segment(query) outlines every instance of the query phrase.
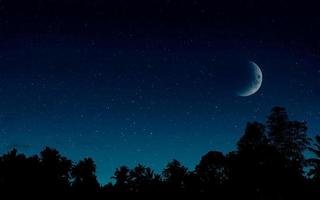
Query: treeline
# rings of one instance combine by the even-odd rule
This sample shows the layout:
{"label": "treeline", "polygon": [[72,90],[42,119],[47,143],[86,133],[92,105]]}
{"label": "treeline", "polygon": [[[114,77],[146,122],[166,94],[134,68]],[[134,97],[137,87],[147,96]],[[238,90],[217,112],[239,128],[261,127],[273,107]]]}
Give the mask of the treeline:
{"label": "treeline", "polygon": [[[0,192],[31,193],[45,192],[47,194],[67,193],[72,194],[96,194],[108,196],[113,193],[125,193],[147,192],[162,193],[166,192],[177,193],[210,193],[214,196],[253,199],[312,199],[320,196],[320,135],[313,140],[308,138],[306,122],[294,121],[289,119],[286,110],[280,107],[274,107],[265,124],[255,122],[247,124],[244,134],[237,143],[237,150],[226,154],[216,151],[211,151],[204,155],[194,170],[189,170],[177,160],[170,161],[161,174],[155,173],[151,168],[139,165],[131,169],[125,166],[117,168],[112,178],[113,182],[103,186],[98,183],[96,176],[96,166],[90,157],[75,163],[63,156],[55,149],[46,148],[38,155],[28,157],[23,154],[19,154],[15,149],[0,157]],[[313,153],[313,158],[305,158],[306,152]]]}

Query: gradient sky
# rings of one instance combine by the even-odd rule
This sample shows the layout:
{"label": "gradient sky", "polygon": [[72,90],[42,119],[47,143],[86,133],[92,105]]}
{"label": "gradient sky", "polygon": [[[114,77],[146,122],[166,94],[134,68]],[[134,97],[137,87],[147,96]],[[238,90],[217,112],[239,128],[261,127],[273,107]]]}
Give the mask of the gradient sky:
{"label": "gradient sky", "polygon": [[[308,121],[310,137],[320,132],[320,53],[319,48],[320,18],[311,5],[307,7],[308,13],[299,5],[287,4],[282,1],[273,6],[267,1],[238,1],[234,3],[213,3],[209,1],[101,1],[76,1],[32,0],[28,1],[0,0],[0,152],[4,153],[13,148],[29,154],[37,153],[47,145],[56,148],[63,154],[76,161],[85,157],[91,157],[96,161],[98,178],[103,183],[109,181],[116,167],[123,165],[133,166],[142,163],[159,171],[174,157],[191,169],[208,150],[233,151],[248,121],[264,121],[272,107],[278,105],[286,107],[292,119]],[[237,97],[236,92],[246,66],[240,63],[253,61],[260,66],[264,77],[262,86],[257,93],[249,97]]]}

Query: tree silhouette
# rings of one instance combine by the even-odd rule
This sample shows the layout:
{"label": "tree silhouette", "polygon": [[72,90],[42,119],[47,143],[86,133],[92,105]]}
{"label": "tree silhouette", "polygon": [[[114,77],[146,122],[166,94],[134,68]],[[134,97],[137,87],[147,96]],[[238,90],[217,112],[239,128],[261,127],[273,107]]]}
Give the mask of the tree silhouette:
{"label": "tree silhouette", "polygon": [[196,170],[195,170],[201,182],[203,191],[208,192],[210,191],[213,192],[217,189],[221,190],[222,189],[218,187],[222,185],[227,181],[228,177],[227,175],[226,160],[225,156],[220,152],[215,151],[211,151],[202,157],[200,163],[196,166]]}
{"label": "tree silhouette", "polygon": [[259,148],[264,147],[269,144],[269,142],[266,135],[265,134],[265,127],[263,124],[256,122],[252,122],[254,123],[249,123],[247,124],[245,132],[243,136],[242,136],[237,144],[238,150],[241,152],[250,152],[254,151]]}
{"label": "tree silhouette", "polygon": [[267,122],[267,126],[270,142],[276,150],[284,156],[286,162],[284,164],[281,168],[285,167],[285,170],[281,173],[279,178],[283,183],[283,191],[286,195],[293,194],[293,196],[297,197],[299,189],[303,187],[305,181],[303,175],[304,171],[305,161],[304,152],[308,147],[310,140],[307,136],[307,129],[306,122],[293,121],[289,120],[288,114],[284,108],[280,107],[276,107],[272,109],[271,113],[268,118]]}
{"label": "tree silhouette", "polygon": [[90,158],[86,158],[73,167],[72,170],[71,174],[73,179],[72,188],[74,192],[79,193],[94,193],[98,191],[99,191],[100,186],[96,178],[95,171],[96,173],[96,167],[93,160]]}
{"label": "tree silhouette", "polygon": [[316,142],[313,146],[315,147],[310,147],[309,150],[315,154],[316,158],[311,158],[307,161],[310,163],[311,168],[308,174],[311,179],[311,189],[312,191],[317,193],[317,195],[320,195],[320,135],[317,135],[315,138],[315,142]]}
{"label": "tree silhouette", "polygon": [[169,191],[176,192],[182,192],[185,188],[185,183],[188,173],[188,169],[182,165],[181,164],[180,162],[174,159],[170,162],[167,165],[163,172],[163,174],[164,180],[167,186],[167,190]]}
{"label": "tree silhouette", "polygon": [[303,167],[304,157],[303,153],[308,147],[310,143],[310,139],[306,135],[307,129],[306,122],[290,121],[286,112],[285,108],[280,107],[276,107],[272,109],[267,121],[267,125],[269,137],[271,144],[275,146],[279,152],[283,153],[286,157],[288,159],[298,165],[300,169]]}
{"label": "tree silhouette", "polygon": [[275,107],[271,110],[271,114],[268,117],[267,121],[268,135],[271,142],[277,149],[283,151],[287,138],[287,127],[289,119],[286,109],[281,107]]}
{"label": "tree silhouette", "polygon": [[0,159],[0,191],[2,192],[19,191],[24,192],[30,190],[36,193],[36,189],[31,186],[41,186],[39,185],[35,185],[33,181],[37,178],[34,172],[39,169],[32,166],[33,161],[38,162],[38,157],[33,157],[28,160],[24,154],[18,154],[16,149],[13,150],[3,155]]}
{"label": "tree silhouette", "polygon": [[69,189],[70,183],[69,181],[70,177],[70,171],[72,166],[72,162],[65,157],[61,156],[59,152],[57,150],[47,147],[41,152],[40,153],[40,171],[42,179],[41,181],[43,186],[44,186],[43,190],[51,193],[52,192],[65,192]]}
{"label": "tree silhouette", "polygon": [[[0,193],[5,194],[9,193],[14,194],[43,193],[52,195],[62,193],[75,195],[80,194],[102,194],[106,196],[113,192],[121,193],[126,192],[202,192],[211,193],[212,197],[218,198],[259,200],[264,199],[312,199],[320,194],[320,136],[316,136],[314,146],[308,147],[310,141],[307,135],[307,127],[305,122],[294,121],[290,120],[285,109],[280,107],[275,107],[268,118],[266,125],[256,122],[248,123],[244,133],[238,142],[236,150],[226,154],[216,151],[210,151],[202,157],[199,163],[192,172],[176,160],[171,160],[160,175],[156,174],[152,169],[139,164],[131,170],[125,166],[117,168],[113,177],[115,183],[109,183],[101,188],[96,177],[96,166],[91,158],[84,159],[75,164],[55,150],[47,147],[37,155],[28,157],[14,149],[0,157]],[[316,156],[306,161],[304,154],[306,148]],[[304,174],[309,170],[308,177]]]}
{"label": "tree silhouette", "polygon": [[160,176],[155,174],[153,170],[151,168],[143,166],[144,165],[139,164],[139,165],[129,172],[130,182],[130,184],[128,184],[132,187],[131,191],[136,192],[150,192],[155,191],[158,189],[156,188],[160,186]]}
{"label": "tree silhouette", "polygon": [[233,186],[233,190],[244,197],[251,199],[259,199],[266,196],[267,193],[271,199],[281,198],[278,193],[281,193],[278,188],[281,188],[284,183],[283,175],[286,170],[286,165],[287,163],[284,155],[278,151],[276,147],[270,144],[269,140],[265,134],[265,130],[264,125],[256,122],[248,123],[244,134],[238,142],[238,151],[229,153],[227,156],[229,171],[229,184]]}
{"label": "tree silhouette", "polygon": [[117,168],[115,172],[113,177],[112,178],[116,180],[114,187],[114,191],[119,192],[129,192],[130,190],[130,185],[129,187],[130,179],[130,169],[126,166],[122,166],[118,168]]}
{"label": "tree silhouette", "polygon": [[315,137],[316,143],[315,142],[314,147],[310,147],[309,150],[316,155],[316,158],[313,158],[309,159],[309,161],[312,166],[312,167],[309,172],[309,176],[311,176],[311,177],[315,182],[320,183],[320,135],[318,135]]}

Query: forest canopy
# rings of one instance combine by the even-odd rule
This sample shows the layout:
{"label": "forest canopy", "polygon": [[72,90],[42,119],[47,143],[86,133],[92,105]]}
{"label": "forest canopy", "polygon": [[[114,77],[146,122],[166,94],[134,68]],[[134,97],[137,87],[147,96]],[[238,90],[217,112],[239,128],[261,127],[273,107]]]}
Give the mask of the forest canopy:
{"label": "forest canopy", "polygon": [[[194,169],[190,170],[177,160],[170,161],[160,174],[149,167],[140,164],[135,167],[119,166],[115,171],[111,182],[103,186],[97,181],[96,172],[96,166],[93,159],[85,158],[75,163],[54,149],[47,147],[37,155],[27,156],[14,149],[0,157],[0,192],[21,192],[36,193],[43,192],[49,193],[94,194],[107,195],[111,193],[128,192],[178,192],[182,193],[191,192],[197,193],[202,192],[211,193],[216,196],[233,197],[245,197],[249,199],[271,199],[310,198],[320,193],[320,134],[313,139],[307,136],[307,123],[290,119],[285,108],[275,106],[267,118],[266,123],[252,122],[247,123],[244,133],[237,143],[237,150],[224,154],[218,151],[210,151],[204,155]],[[314,154],[312,158],[305,157],[306,152]]]}

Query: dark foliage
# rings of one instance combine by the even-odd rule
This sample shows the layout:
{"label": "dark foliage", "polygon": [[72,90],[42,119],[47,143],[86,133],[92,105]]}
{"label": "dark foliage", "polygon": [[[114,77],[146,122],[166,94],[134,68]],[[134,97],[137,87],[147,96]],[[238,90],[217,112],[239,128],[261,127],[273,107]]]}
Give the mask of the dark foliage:
{"label": "dark foliage", "polygon": [[96,167],[93,160],[90,158],[86,158],[80,162],[72,168],[71,173],[73,180],[72,184],[71,185],[71,190],[75,192],[88,193],[93,193],[98,192],[100,188],[99,189],[100,186],[96,178],[95,171],[96,173]]}
{"label": "dark foliage", "polygon": [[[96,194],[108,196],[113,193],[159,193],[163,192],[186,193],[197,193],[201,192],[210,193],[214,196],[227,198],[264,199],[310,199],[320,194],[320,136],[315,137],[315,143],[311,146],[306,133],[307,127],[305,122],[290,121],[284,108],[276,107],[272,111],[265,125],[257,122],[248,123],[244,134],[237,144],[237,150],[225,155],[221,152],[211,151],[205,154],[192,172],[175,159],[169,162],[161,174],[157,174],[150,168],[139,164],[131,169],[125,166],[119,167],[112,178],[114,182],[101,186],[98,182],[96,176],[96,166],[91,158],[84,159],[75,164],[55,150],[47,147],[38,155],[28,157],[19,153],[14,149],[0,157],[0,192],[5,193],[9,192],[20,193],[35,193],[44,192],[48,194],[66,193],[71,194]],[[306,150],[315,154],[315,158],[305,159]]]}

